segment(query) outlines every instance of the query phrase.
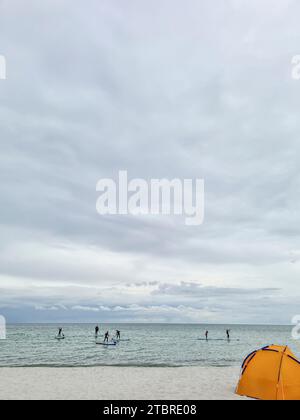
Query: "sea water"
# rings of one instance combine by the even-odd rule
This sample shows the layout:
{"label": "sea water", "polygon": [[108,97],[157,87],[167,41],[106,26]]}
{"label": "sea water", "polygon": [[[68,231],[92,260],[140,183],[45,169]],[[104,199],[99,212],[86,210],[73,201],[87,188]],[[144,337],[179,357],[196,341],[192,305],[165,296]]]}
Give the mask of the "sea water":
{"label": "sea water", "polygon": [[[122,341],[115,346],[107,347],[95,344],[94,324],[67,324],[63,325],[47,324],[19,324],[7,326],[7,340],[0,340],[0,366],[46,366],[53,367],[62,366],[66,367],[77,366],[238,366],[250,352],[264,346],[274,344],[289,345],[297,357],[300,357],[300,342],[292,339],[292,326],[215,325],[173,324],[100,324],[100,335],[97,341],[102,341],[104,332],[109,330],[113,337],[116,329],[121,330],[121,337],[131,341]],[[66,338],[62,340],[55,340],[59,326],[63,327],[63,331]],[[231,341],[226,340],[226,329],[230,329]],[[208,341],[205,341],[205,330],[209,330]]]}

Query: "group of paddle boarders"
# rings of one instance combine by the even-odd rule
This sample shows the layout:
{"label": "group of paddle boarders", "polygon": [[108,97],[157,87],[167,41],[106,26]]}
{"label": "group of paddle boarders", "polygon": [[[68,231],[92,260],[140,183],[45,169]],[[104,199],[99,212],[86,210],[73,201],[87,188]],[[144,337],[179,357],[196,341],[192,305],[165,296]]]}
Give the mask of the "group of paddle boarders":
{"label": "group of paddle boarders", "polygon": [[[121,339],[121,334],[120,330],[116,330],[115,332],[115,336],[112,337],[110,341],[120,341]],[[56,338],[60,339],[61,338],[65,338],[64,334],[63,333],[63,329],[60,327],[58,331],[58,334]],[[104,335],[104,339],[103,342],[105,343],[109,343],[109,338],[110,336],[109,331],[106,331]],[[100,329],[98,325],[96,325],[95,330],[95,338],[97,338],[99,333]],[[226,336],[228,341],[230,341],[230,329],[227,329],[226,332]],[[210,331],[206,330],[205,334],[205,338],[207,342],[209,340],[208,335],[209,337],[209,332]]]}
{"label": "group of paddle boarders", "polygon": [[[121,340],[121,334],[120,330],[116,330],[115,335],[115,336],[111,338],[111,341],[120,340]],[[58,336],[57,334],[56,338],[64,338],[63,330],[60,326],[58,330]],[[109,342],[109,338],[110,336],[109,331],[105,331],[107,332],[104,335],[104,342]],[[96,325],[95,330],[95,338],[97,338],[99,333],[100,329],[98,325]]]}
{"label": "group of paddle boarders", "polygon": [[[230,329],[227,329],[226,332],[227,339],[229,342],[230,338]],[[206,330],[205,335],[206,340],[208,341],[208,338],[209,332],[210,331]]]}
{"label": "group of paddle boarders", "polygon": [[[118,340],[122,339],[121,338],[121,334],[119,330],[116,330],[115,335],[111,340],[113,341]],[[108,344],[109,338],[110,336],[109,331],[106,331],[105,335],[104,336],[104,342],[107,342]]]}
{"label": "group of paddle boarders", "polygon": [[[115,332],[115,336],[110,340],[120,340],[121,338],[121,334],[120,330],[116,330]],[[109,331],[106,331],[104,335],[104,342],[109,342],[109,338],[110,336]],[[99,331],[99,327],[98,324],[95,328],[95,336],[97,339]]]}

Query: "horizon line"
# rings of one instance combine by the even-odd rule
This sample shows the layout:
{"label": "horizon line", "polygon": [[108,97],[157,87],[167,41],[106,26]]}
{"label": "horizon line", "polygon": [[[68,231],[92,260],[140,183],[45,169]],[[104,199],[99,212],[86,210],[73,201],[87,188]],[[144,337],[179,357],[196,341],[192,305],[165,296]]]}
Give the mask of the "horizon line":
{"label": "horizon line", "polygon": [[72,321],[74,322],[57,321],[53,322],[49,321],[42,321],[40,322],[7,322],[6,326],[13,325],[41,325],[52,324],[50,325],[65,324],[71,325],[78,324],[84,325],[93,324],[122,324],[127,325],[125,324],[138,325],[192,325],[205,326],[209,325],[213,326],[217,325],[224,326],[228,325],[245,326],[290,326],[293,324],[273,323],[214,323],[207,323],[185,322],[125,322],[121,321],[119,322],[115,321],[107,322],[109,321],[99,322],[95,321],[85,322],[80,322]]}

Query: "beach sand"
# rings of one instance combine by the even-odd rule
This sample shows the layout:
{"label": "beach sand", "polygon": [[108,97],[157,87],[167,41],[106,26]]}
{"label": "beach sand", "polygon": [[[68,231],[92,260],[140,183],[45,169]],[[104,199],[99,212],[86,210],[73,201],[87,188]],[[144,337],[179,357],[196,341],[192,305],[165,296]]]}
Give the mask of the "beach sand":
{"label": "beach sand", "polygon": [[144,400],[151,399],[155,400],[186,399],[223,399],[227,400],[234,399],[240,399],[234,392],[239,376],[240,369],[235,367],[182,367],[174,368],[166,367],[162,368],[150,367],[94,367],[60,368],[29,367],[27,368],[0,368],[0,399],[73,399],[120,400],[131,399]]}

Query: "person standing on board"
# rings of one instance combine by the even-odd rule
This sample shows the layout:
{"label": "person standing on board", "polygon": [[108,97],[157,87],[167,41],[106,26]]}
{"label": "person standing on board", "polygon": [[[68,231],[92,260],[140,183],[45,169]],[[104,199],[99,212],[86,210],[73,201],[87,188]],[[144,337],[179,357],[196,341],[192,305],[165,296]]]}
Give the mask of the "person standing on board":
{"label": "person standing on board", "polygon": [[120,332],[119,330],[116,330],[116,339],[119,340],[121,339]]}
{"label": "person standing on board", "polygon": [[227,339],[230,340],[230,331],[228,328],[226,331]]}
{"label": "person standing on board", "polygon": [[99,328],[98,324],[95,328],[95,336],[97,337],[99,332]]}
{"label": "person standing on board", "polygon": [[208,329],[205,333],[205,336],[207,342],[208,340],[208,332],[209,334]]}
{"label": "person standing on board", "polygon": [[62,332],[62,328],[60,326],[58,333],[58,337],[62,337],[63,336]]}
{"label": "person standing on board", "polygon": [[108,331],[105,333],[104,342],[107,342],[108,344],[109,336],[109,331]]}

